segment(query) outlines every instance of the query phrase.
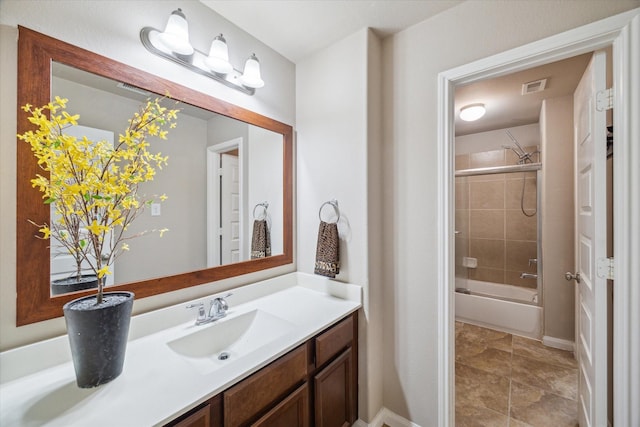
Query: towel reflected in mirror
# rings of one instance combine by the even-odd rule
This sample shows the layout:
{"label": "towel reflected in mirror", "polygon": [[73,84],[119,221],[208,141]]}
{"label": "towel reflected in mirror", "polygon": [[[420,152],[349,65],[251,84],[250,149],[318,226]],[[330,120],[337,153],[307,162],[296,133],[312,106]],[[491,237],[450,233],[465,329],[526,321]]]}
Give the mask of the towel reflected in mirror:
{"label": "towel reflected in mirror", "polygon": [[252,237],[251,248],[251,259],[263,258],[271,256],[271,243],[269,227],[265,218],[261,220],[254,220]]}

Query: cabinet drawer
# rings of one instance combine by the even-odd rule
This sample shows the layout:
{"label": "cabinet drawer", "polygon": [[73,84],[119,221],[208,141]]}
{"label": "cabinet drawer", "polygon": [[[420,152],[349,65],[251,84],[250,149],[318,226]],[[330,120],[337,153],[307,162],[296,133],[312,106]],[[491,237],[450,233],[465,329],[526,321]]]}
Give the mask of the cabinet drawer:
{"label": "cabinet drawer", "polygon": [[308,427],[310,423],[309,408],[309,385],[305,383],[288,396],[271,410],[251,426],[253,427]]}
{"label": "cabinet drawer", "polygon": [[354,335],[354,326],[353,315],[351,315],[316,338],[315,345],[315,350],[316,368],[321,366],[342,350],[352,344]]}
{"label": "cabinet drawer", "polygon": [[211,405],[207,403],[207,405],[193,412],[178,422],[168,424],[172,427],[211,427]]}
{"label": "cabinet drawer", "polygon": [[223,393],[224,423],[225,427],[232,427],[244,425],[276,401],[281,398],[296,385],[305,379],[307,372],[307,345],[305,344],[289,353],[231,388]]}

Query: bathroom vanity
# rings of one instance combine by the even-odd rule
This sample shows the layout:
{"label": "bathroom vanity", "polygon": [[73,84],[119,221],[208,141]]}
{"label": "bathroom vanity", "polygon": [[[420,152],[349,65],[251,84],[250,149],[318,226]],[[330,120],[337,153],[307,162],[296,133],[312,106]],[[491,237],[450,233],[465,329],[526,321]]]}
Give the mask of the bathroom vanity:
{"label": "bathroom vanity", "polygon": [[68,338],[64,336],[0,353],[0,424],[5,427],[31,425],[56,426],[238,426],[249,425],[266,426],[351,425],[357,418],[357,340],[358,310],[361,306],[361,287],[301,273],[291,274],[234,289],[228,300],[229,308],[227,317],[205,325],[195,325],[196,312],[184,306],[208,302],[216,295],[133,317],[123,374],[114,381],[94,389],[81,389],[77,387],[68,349]]}
{"label": "bathroom vanity", "polygon": [[244,380],[238,383],[166,425],[184,427],[204,426],[209,427],[233,427],[245,425],[265,426],[308,426],[314,420],[317,427],[350,425],[355,423],[357,411],[357,313],[352,313],[339,322]]}

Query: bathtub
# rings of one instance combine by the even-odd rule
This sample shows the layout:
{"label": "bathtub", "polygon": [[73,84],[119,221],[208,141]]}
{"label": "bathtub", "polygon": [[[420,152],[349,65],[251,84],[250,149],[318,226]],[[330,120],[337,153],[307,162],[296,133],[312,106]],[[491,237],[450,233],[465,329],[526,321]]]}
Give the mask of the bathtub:
{"label": "bathtub", "polygon": [[456,320],[539,340],[542,335],[542,307],[537,307],[537,291],[533,289],[522,288],[514,286],[456,278],[455,313]]}

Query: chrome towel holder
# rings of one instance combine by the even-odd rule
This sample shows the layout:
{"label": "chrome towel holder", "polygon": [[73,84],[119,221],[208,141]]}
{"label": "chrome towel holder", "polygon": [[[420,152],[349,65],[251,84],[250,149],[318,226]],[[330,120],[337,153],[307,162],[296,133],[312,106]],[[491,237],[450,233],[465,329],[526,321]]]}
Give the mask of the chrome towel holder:
{"label": "chrome towel holder", "polygon": [[332,199],[332,200],[324,202],[320,207],[319,212],[319,217],[320,221],[324,221],[322,219],[322,211],[325,206],[328,205],[332,206],[336,215],[337,215],[337,218],[334,223],[337,223],[340,219],[340,212],[337,199]]}
{"label": "chrome towel holder", "polygon": [[[266,200],[265,202],[262,202],[255,205],[253,211],[253,216],[254,220],[263,220],[267,218],[267,211],[269,204]],[[262,216],[258,218],[256,218],[256,209],[260,207],[264,208],[263,209]]]}

